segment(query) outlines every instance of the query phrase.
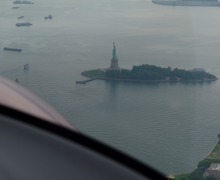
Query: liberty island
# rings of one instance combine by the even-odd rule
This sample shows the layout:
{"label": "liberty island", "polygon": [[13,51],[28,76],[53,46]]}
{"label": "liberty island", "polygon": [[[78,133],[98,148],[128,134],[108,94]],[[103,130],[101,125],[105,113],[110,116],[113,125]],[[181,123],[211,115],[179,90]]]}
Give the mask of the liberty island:
{"label": "liberty island", "polygon": [[138,81],[149,82],[153,81],[160,82],[169,82],[196,81],[202,82],[207,81],[214,81],[218,79],[217,77],[209,73],[208,73],[203,69],[199,68],[195,68],[191,70],[187,70],[175,68],[173,69],[170,67],[165,68],[156,66],[154,65],[145,64],[137,66],[133,66],[131,70],[127,69],[120,68],[118,64],[118,58],[117,56],[115,43],[113,41],[113,46],[111,63],[109,68],[90,70],[82,72],[82,76],[83,75],[92,79],[84,81],[76,81],[76,83],[78,83],[85,84],[85,83],[96,79],[105,80],[131,81]]}

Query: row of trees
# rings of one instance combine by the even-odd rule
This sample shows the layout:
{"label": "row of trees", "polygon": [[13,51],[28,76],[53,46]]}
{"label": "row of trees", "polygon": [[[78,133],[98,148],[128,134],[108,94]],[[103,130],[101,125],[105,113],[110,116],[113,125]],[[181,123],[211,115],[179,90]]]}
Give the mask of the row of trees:
{"label": "row of trees", "polygon": [[206,169],[210,167],[211,163],[220,163],[220,160],[218,159],[205,159],[201,161],[198,164],[196,169],[189,175],[189,179],[192,180],[215,180],[216,178],[212,176],[204,177],[203,175]]}
{"label": "row of trees", "polygon": [[152,65],[144,64],[146,65],[134,66],[133,66],[132,70],[123,69],[119,70],[115,70],[107,71],[106,73],[106,77],[112,78],[123,79],[145,80],[196,80],[217,79],[214,75],[207,73],[204,71],[189,71],[182,69],[174,68],[173,71],[171,67],[163,68]]}

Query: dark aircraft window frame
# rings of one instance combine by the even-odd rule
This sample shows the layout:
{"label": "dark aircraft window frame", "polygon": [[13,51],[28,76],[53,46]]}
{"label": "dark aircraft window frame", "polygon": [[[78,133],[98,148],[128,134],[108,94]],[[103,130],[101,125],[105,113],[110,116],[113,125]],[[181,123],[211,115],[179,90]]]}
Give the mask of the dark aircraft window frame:
{"label": "dark aircraft window frame", "polygon": [[77,131],[73,131],[55,124],[49,122],[40,118],[34,116],[17,110],[0,104],[0,114],[2,115],[10,118],[10,120],[15,120],[20,122],[26,124],[33,126],[66,139],[74,143],[80,144],[80,145],[98,153],[113,160],[118,163],[143,176],[144,177],[152,179],[161,180],[167,179],[166,177],[159,172],[137,160],[115,149],[81,133]]}

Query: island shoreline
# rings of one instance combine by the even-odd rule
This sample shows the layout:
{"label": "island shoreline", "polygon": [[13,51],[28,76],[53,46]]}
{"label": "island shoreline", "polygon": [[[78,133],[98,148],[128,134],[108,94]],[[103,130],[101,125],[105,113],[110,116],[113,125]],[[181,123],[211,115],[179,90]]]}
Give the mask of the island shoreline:
{"label": "island shoreline", "polygon": [[213,82],[219,79],[217,78],[218,79],[213,79],[197,80],[143,80],[127,79],[123,79],[109,78],[101,77],[93,76],[88,74],[89,71],[100,70],[101,72],[101,69],[90,69],[92,70],[88,70],[81,72],[82,75],[89,78],[96,78],[97,80],[101,80],[116,81],[132,82],[147,82],[145,83],[150,82],[167,82],[165,83],[170,82]]}

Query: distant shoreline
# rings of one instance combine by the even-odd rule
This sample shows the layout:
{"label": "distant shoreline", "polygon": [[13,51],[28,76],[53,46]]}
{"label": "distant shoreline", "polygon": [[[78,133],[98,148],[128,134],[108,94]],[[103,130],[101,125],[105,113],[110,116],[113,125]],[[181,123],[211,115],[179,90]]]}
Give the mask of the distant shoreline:
{"label": "distant shoreline", "polygon": [[204,6],[215,7],[219,7],[220,5],[219,1],[208,1],[208,0],[206,1],[202,0],[198,1],[188,0],[187,1],[181,0],[152,0],[152,3],[160,5],[171,6],[192,6],[190,7],[195,6]]}

